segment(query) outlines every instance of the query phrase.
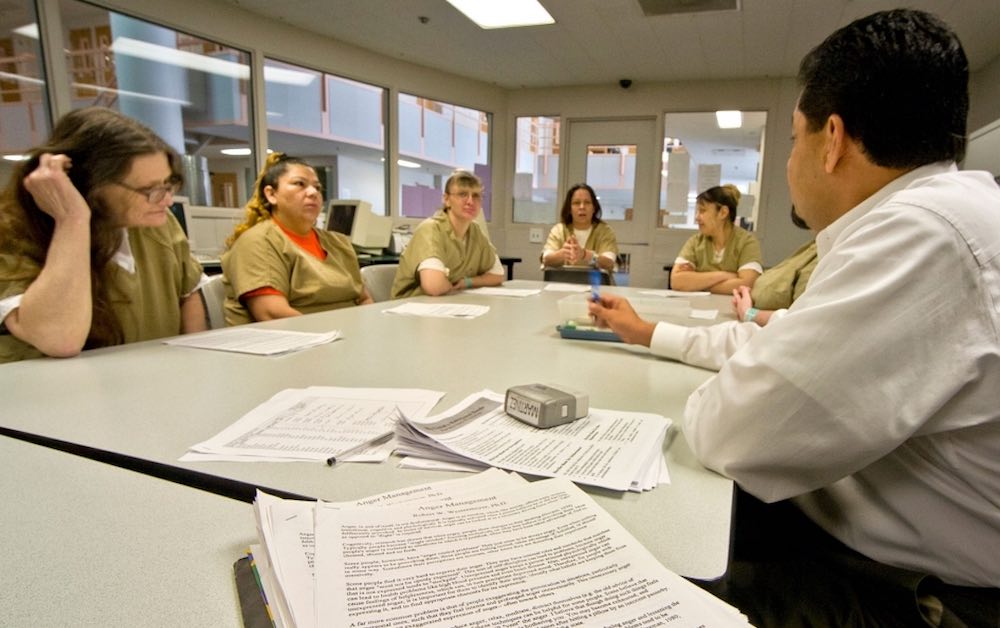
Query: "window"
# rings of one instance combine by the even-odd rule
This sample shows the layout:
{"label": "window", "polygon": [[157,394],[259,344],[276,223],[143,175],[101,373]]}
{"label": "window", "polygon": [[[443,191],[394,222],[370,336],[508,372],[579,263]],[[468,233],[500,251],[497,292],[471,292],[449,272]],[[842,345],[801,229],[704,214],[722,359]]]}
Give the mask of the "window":
{"label": "window", "polygon": [[516,118],[515,169],[513,185],[513,222],[544,224],[551,224],[559,221],[560,200],[557,196],[560,149],[560,117],[533,116]]}
{"label": "window", "polygon": [[599,198],[602,209],[602,219],[608,221],[631,221],[633,217],[637,153],[637,145],[587,145],[587,156],[586,181],[593,188]]}
{"label": "window", "polygon": [[326,190],[326,199],[356,199],[371,203],[373,213],[388,216],[385,152],[385,90],[379,87],[268,59],[264,67],[269,148],[302,158],[315,167]]}
{"label": "window", "polygon": [[441,206],[445,183],[453,170],[460,168],[475,173],[484,182],[483,213],[486,220],[491,219],[491,170],[489,160],[490,126],[491,114],[455,105],[401,93],[398,100],[399,132],[399,148],[400,206],[403,217],[429,217]]}
{"label": "window", "polygon": [[734,128],[719,128],[716,112],[676,113],[665,114],[658,224],[659,228],[695,229],[695,197],[709,187],[730,183],[735,184],[742,194],[736,217],[745,227],[752,228],[756,216],[760,185],[760,175],[767,113],[743,111],[741,126]]}
{"label": "window", "polygon": [[16,162],[31,148],[42,143],[49,134],[48,108],[46,87],[43,75],[36,17],[34,11],[34,3],[29,0],[13,0],[0,11],[0,157],[0,178],[5,186]]}
{"label": "window", "polygon": [[[74,0],[61,0],[60,9],[67,39],[62,43],[66,51],[71,97],[75,108],[96,105],[114,108],[146,124],[182,155],[185,168],[185,187],[182,193],[195,205],[236,207],[244,205],[255,175],[250,154],[251,124],[248,98],[250,70],[248,53],[119,13],[109,11]],[[237,150],[236,156],[225,154]]]}

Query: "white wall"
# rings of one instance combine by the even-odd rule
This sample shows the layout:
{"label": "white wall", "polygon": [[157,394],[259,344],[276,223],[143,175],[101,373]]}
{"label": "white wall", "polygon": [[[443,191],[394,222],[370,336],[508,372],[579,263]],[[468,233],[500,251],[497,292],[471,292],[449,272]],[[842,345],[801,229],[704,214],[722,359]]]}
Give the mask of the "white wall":
{"label": "white wall", "polygon": [[[594,119],[656,117],[658,137],[662,137],[664,112],[713,111],[719,109],[763,110],[768,112],[757,234],[761,241],[766,265],[773,265],[800,246],[810,236],[792,225],[789,219],[790,202],[785,179],[785,164],[790,147],[789,126],[798,91],[793,79],[777,80],[635,84],[627,91],[615,86],[597,86],[542,89],[524,89],[511,92],[508,99],[508,145],[512,145],[515,117],[535,115],[562,115],[564,130],[568,119]],[[530,275],[527,268],[519,271],[518,276],[541,277],[534,260],[538,258],[541,245],[528,243],[529,224],[507,224],[504,254],[530,259]],[[653,239],[652,255],[655,268],[671,263],[690,232],[658,229]],[[513,163],[512,159],[497,172],[507,181],[513,178]],[[660,271],[653,280],[666,285],[666,272]],[[510,199],[505,197],[506,208],[510,206]]]}

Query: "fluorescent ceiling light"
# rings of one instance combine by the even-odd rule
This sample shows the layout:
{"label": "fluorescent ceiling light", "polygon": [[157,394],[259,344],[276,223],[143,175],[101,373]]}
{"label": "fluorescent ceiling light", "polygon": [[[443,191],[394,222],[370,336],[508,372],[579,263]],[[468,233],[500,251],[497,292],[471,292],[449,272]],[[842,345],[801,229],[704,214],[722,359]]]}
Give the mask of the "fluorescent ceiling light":
{"label": "fluorescent ceiling light", "polygon": [[402,167],[411,168],[419,168],[422,166],[418,163],[402,159],[398,159],[397,164]]}
{"label": "fluorescent ceiling light", "polygon": [[720,129],[735,128],[740,128],[742,125],[742,115],[741,111],[716,111],[717,124]]}
{"label": "fluorescent ceiling light", "polygon": [[251,154],[251,148],[229,148],[227,149],[221,149],[220,152],[225,155],[234,156],[246,156]]}
{"label": "fluorescent ceiling light", "polygon": [[29,157],[28,155],[20,154],[11,154],[5,155],[3,157],[4,160],[13,161],[23,161],[28,159]]}
{"label": "fluorescent ceiling light", "polygon": [[[248,65],[224,59],[210,57],[125,37],[119,37],[114,40],[111,47],[112,51],[116,53],[173,65],[190,69],[243,80],[248,80],[250,76],[250,69]],[[282,68],[264,67],[264,76],[266,81],[302,86],[308,85],[315,80],[315,75]]]}
{"label": "fluorescent ceiling light", "polygon": [[451,5],[464,14],[483,29],[492,29],[550,24],[556,22],[542,5],[536,0],[447,0]]}
{"label": "fluorescent ceiling light", "polygon": [[39,39],[39,31],[37,23],[31,23],[14,29],[11,31],[20,35],[34,39]]}

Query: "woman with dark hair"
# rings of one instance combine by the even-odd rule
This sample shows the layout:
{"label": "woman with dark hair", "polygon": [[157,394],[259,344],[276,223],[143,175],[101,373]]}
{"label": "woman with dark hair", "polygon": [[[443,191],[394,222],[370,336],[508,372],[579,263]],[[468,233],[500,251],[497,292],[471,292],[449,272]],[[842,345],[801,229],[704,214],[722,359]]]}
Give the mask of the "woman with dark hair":
{"label": "woman with dark hair", "polygon": [[675,260],[670,277],[670,284],[673,289],[684,291],[696,291],[707,290],[716,294],[731,294],[740,286],[752,287],[757,277],[763,272],[760,245],[755,236],[735,224],[736,213],[741,193],[733,184],[708,188],[696,198],[697,218],[699,233],[688,239]]}
{"label": "woman with dark hair", "polygon": [[610,271],[614,269],[618,253],[617,241],[614,232],[609,225],[601,220],[601,207],[596,194],[590,186],[584,183],[574,184],[567,192],[561,211],[561,222],[551,229],[541,255],[542,266],[557,267],[567,265],[589,265]]}
{"label": "woman with dark hair", "polygon": [[316,228],[315,224],[323,205],[323,190],[314,169],[303,160],[277,152],[270,154],[256,182],[253,196],[246,206],[246,217],[227,240],[227,251],[221,256],[226,290],[225,315],[227,324],[233,325],[295,316],[373,302],[361,279],[357,256],[348,238],[341,234]]}
{"label": "woman with dark hair", "polygon": [[182,182],[180,160],[176,152],[147,127],[113,110],[93,106],[71,112],[57,122],[47,143],[30,151],[29,158],[18,166],[0,199],[0,363],[41,356],[66,357],[77,355],[81,350],[169,336],[206,329],[205,307],[197,290],[204,277],[199,263],[192,257],[186,237],[168,208]]}

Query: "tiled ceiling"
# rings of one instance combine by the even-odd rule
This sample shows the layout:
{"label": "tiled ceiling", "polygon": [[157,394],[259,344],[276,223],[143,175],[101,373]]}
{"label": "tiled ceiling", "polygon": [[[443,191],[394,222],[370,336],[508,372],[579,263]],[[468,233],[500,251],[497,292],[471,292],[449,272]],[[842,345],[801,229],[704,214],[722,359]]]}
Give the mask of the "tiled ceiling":
{"label": "tiled ceiling", "polygon": [[740,10],[646,16],[638,0],[540,0],[556,20],[554,25],[514,29],[481,30],[444,0],[294,0],[286,3],[269,0],[218,0],[258,14],[383,54],[507,88],[605,84],[614,84],[623,77],[638,82],[795,76],[799,59],[836,28],[871,12],[903,5],[935,12],[954,27],[962,40],[974,72],[1000,56],[1000,0],[909,0],[903,3],[886,0],[742,0]]}

